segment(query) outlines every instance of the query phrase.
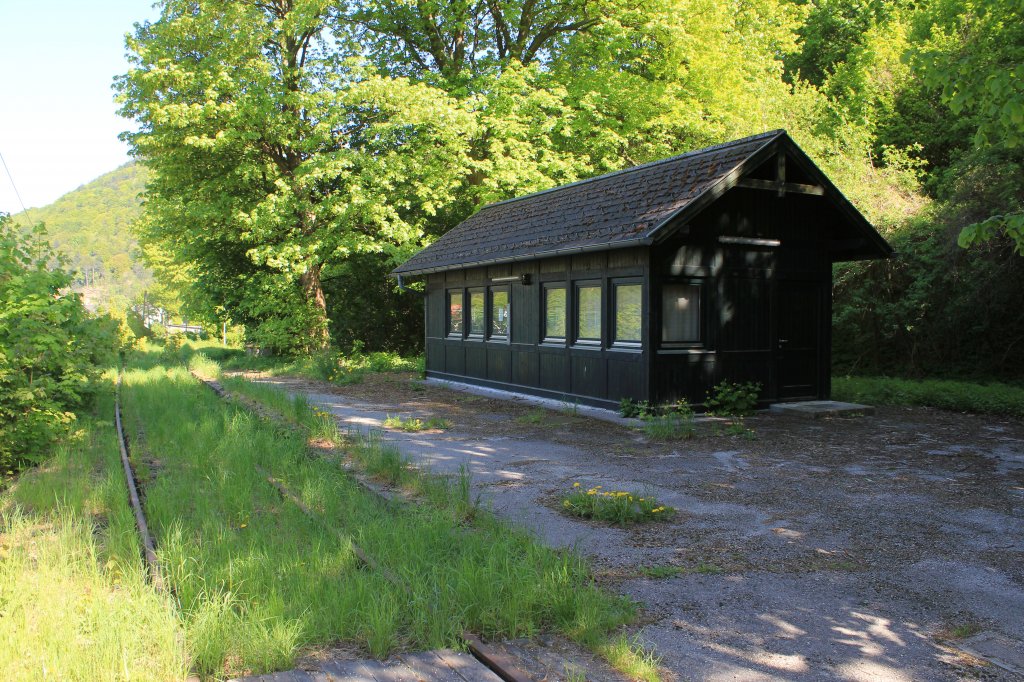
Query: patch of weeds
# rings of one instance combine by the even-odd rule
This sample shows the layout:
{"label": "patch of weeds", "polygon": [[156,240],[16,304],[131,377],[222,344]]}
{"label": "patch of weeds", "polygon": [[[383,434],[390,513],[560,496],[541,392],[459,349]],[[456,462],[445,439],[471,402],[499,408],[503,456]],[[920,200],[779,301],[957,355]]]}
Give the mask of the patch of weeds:
{"label": "patch of weeds", "polygon": [[658,440],[675,440],[692,438],[697,433],[693,421],[685,419],[673,414],[667,414],[649,418],[644,421],[644,432],[650,438]]}
{"label": "patch of weeds", "polygon": [[516,421],[525,424],[539,425],[544,424],[547,420],[547,415],[545,411],[541,409],[534,409],[516,418]]}
{"label": "patch of weeds", "polygon": [[562,499],[562,508],[573,515],[621,525],[628,523],[668,519],[676,512],[674,508],[661,504],[652,496],[629,491],[603,491],[601,486],[596,486],[584,491],[580,483],[575,482],[571,492]]}
{"label": "patch of weeds", "polygon": [[425,420],[414,417],[404,418],[400,415],[394,416],[389,416],[384,420],[383,425],[387,428],[395,429],[407,432],[418,432],[430,430],[448,430],[451,426],[450,421],[437,417],[432,417]]}
{"label": "patch of weeds", "polygon": [[653,565],[651,566],[643,566],[639,568],[640,574],[648,578],[657,579],[669,578],[678,576],[685,572],[683,568],[675,565]]}
{"label": "patch of weeds", "polygon": [[641,417],[644,421],[644,432],[650,438],[660,440],[671,440],[688,439],[694,437],[696,433],[693,410],[684,398],[675,403],[661,408],[661,414],[654,414],[650,411]]}
{"label": "patch of weeds", "polygon": [[956,639],[965,639],[977,634],[983,630],[981,625],[973,621],[969,621],[949,627],[947,631],[949,638]]}
{"label": "patch of weeds", "polygon": [[757,440],[756,432],[752,429],[748,428],[742,418],[736,418],[727,425],[724,430],[724,434],[730,436],[737,436],[749,440]]}
{"label": "patch of weeds", "polygon": [[747,416],[753,412],[757,405],[758,398],[763,386],[757,382],[747,382],[742,384],[728,381],[722,381],[713,388],[711,392],[707,393],[705,404],[708,412],[718,416],[735,417]]}
{"label": "patch of weeds", "polygon": [[160,355],[160,361],[167,364],[178,364],[182,359],[182,351],[185,341],[183,335],[177,334],[169,334],[165,340]]}
{"label": "patch of weeds", "polygon": [[350,450],[353,457],[370,476],[393,485],[401,485],[408,479],[409,469],[409,459],[393,446],[386,445],[378,435],[366,438],[358,439]]}
{"label": "patch of weeds", "polygon": [[316,378],[326,381],[334,381],[339,369],[339,353],[334,349],[325,349],[311,355],[310,359],[312,371]]}
{"label": "patch of weeds", "polygon": [[204,352],[194,353],[189,359],[188,364],[188,369],[192,372],[208,380],[218,379],[221,374],[221,367],[219,363],[213,360]]}
{"label": "patch of weeds", "polygon": [[566,399],[562,401],[563,411],[572,416],[579,416],[579,405],[578,400],[574,400],[570,401]]}
{"label": "patch of weeds", "polygon": [[624,634],[615,639],[611,639],[599,647],[598,651],[614,667],[624,673],[632,679],[642,682],[658,682],[661,678],[659,671],[661,658],[655,654],[654,650],[645,646],[639,637],[631,639]]}
{"label": "patch of weeds", "polygon": [[634,399],[626,397],[621,399],[619,409],[620,415],[625,418],[637,418],[644,419],[653,416],[653,409],[649,402],[645,400],[641,401],[635,401]]}

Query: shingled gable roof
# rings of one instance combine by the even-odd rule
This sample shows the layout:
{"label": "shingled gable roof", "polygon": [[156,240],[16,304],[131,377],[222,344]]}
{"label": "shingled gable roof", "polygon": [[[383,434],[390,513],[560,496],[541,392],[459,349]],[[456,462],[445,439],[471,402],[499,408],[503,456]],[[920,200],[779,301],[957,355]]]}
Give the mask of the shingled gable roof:
{"label": "shingled gable roof", "polygon": [[577,252],[653,244],[670,223],[675,225],[688,214],[694,214],[729,189],[747,172],[766,160],[782,143],[825,188],[825,192],[866,239],[870,247],[864,257],[890,256],[891,248],[788,136],[784,130],[776,130],[485,206],[393,271],[392,275],[408,276],[477,265],[511,262]]}

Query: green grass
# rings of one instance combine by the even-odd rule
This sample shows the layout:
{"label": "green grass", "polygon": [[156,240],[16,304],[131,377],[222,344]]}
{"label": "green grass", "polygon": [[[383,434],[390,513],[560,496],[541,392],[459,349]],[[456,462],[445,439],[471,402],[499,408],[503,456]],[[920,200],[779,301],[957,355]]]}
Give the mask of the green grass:
{"label": "green grass", "polygon": [[640,574],[648,578],[657,579],[675,577],[685,573],[685,569],[679,566],[671,565],[652,565],[650,566],[643,566],[638,569]]}
{"label": "green grass", "polygon": [[649,437],[656,440],[676,440],[693,438],[696,433],[696,428],[692,416],[688,417],[672,413],[653,416],[644,419],[643,426],[644,433]]}
{"label": "green grass", "polygon": [[389,415],[383,423],[383,427],[409,432],[419,432],[429,430],[448,430],[451,426],[450,421],[440,418],[432,417],[425,420],[415,417],[404,418],[400,415],[393,416]]}
{"label": "green grass", "polygon": [[219,363],[211,358],[204,352],[198,352],[190,357],[187,363],[189,370],[205,379],[219,379],[221,375],[221,367]]}
{"label": "green grass", "polygon": [[[109,679],[160,680],[184,679],[188,669],[188,658],[175,606],[170,598],[153,590],[146,581],[134,519],[129,505],[113,427],[109,419],[82,414],[78,438],[62,445],[41,467],[22,474],[0,498],[0,613],[0,680],[105,680]],[[99,398],[99,412],[106,417],[113,409],[109,393]]]}
{"label": "green grass", "polygon": [[977,634],[983,630],[983,627],[979,624],[975,622],[964,622],[950,627],[948,630],[949,636],[954,639],[965,639]]}
{"label": "green grass", "polygon": [[546,411],[541,409],[533,409],[528,412],[517,417],[516,421],[520,423],[532,425],[543,425],[550,419]]}
{"label": "green grass", "polygon": [[631,639],[623,635],[606,642],[598,647],[598,652],[616,668],[626,674],[629,678],[643,682],[658,682],[660,678],[660,666],[661,660],[651,648],[645,647],[643,643],[639,638]]}
{"label": "green grass", "polygon": [[594,519],[620,525],[639,522],[666,520],[674,515],[675,509],[660,503],[653,496],[633,491],[604,491],[600,485],[584,490],[579,483],[574,483],[572,490],[562,498],[562,508],[571,515]]}
{"label": "green grass", "polygon": [[249,356],[242,348],[224,347],[216,340],[194,341],[173,337],[170,343],[161,343],[142,340],[135,356],[135,366],[175,365],[180,364],[193,368],[194,356],[201,355],[200,363],[212,362],[224,370],[261,372],[269,376],[294,376],[327,381],[342,385],[362,382],[365,377],[375,373],[413,372],[422,374],[426,362],[423,356],[405,357],[389,352],[364,352],[360,349],[344,354],[332,350],[299,357]]}
{"label": "green grass", "polygon": [[986,384],[951,380],[913,380],[882,377],[834,377],[832,381],[833,399],[875,405],[908,405],[932,407],[964,412],[1002,415],[1024,418],[1024,388],[995,382]]}
{"label": "green grass", "polygon": [[[459,634],[467,629],[489,637],[515,637],[556,629],[593,648],[606,645],[608,633],[632,618],[636,607],[593,586],[589,570],[579,556],[542,547],[531,536],[483,512],[465,513],[470,508],[468,474],[448,480],[411,470],[401,455],[378,442],[361,443],[353,454],[357,460],[390,468],[399,481],[418,486],[426,504],[391,506],[358,486],[334,460],[309,457],[306,434],[281,429],[217,398],[185,372],[184,368],[128,372],[124,388],[128,424],[144,423],[147,451],[162,454],[163,469],[146,488],[146,506],[162,566],[178,597],[191,666],[201,674],[221,676],[289,668],[302,646],[342,640],[359,644],[377,657],[397,649],[459,646]],[[295,492],[321,519],[311,520],[256,473],[260,466]],[[357,561],[352,542],[404,581],[405,590]],[[341,536],[325,532],[324,523],[341,531]]]}

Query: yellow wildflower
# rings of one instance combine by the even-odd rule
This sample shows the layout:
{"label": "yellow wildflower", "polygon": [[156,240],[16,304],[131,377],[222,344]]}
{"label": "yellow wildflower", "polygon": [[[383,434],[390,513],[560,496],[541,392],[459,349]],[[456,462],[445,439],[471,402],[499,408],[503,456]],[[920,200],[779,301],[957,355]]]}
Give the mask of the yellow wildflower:
{"label": "yellow wildflower", "polygon": [[578,488],[580,487],[580,483],[579,482],[575,482],[573,485],[574,488]]}

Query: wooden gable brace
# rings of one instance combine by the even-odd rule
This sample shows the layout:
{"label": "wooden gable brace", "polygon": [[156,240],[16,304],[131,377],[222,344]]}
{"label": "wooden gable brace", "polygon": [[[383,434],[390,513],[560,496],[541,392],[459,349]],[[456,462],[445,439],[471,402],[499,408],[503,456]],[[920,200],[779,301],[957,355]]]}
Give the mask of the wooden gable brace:
{"label": "wooden gable brace", "polygon": [[811,185],[786,182],[786,152],[780,147],[777,154],[776,180],[767,180],[751,178],[743,178],[736,182],[736,187],[776,191],[779,198],[784,197],[787,192],[801,194],[824,196],[825,188],[819,185]]}

